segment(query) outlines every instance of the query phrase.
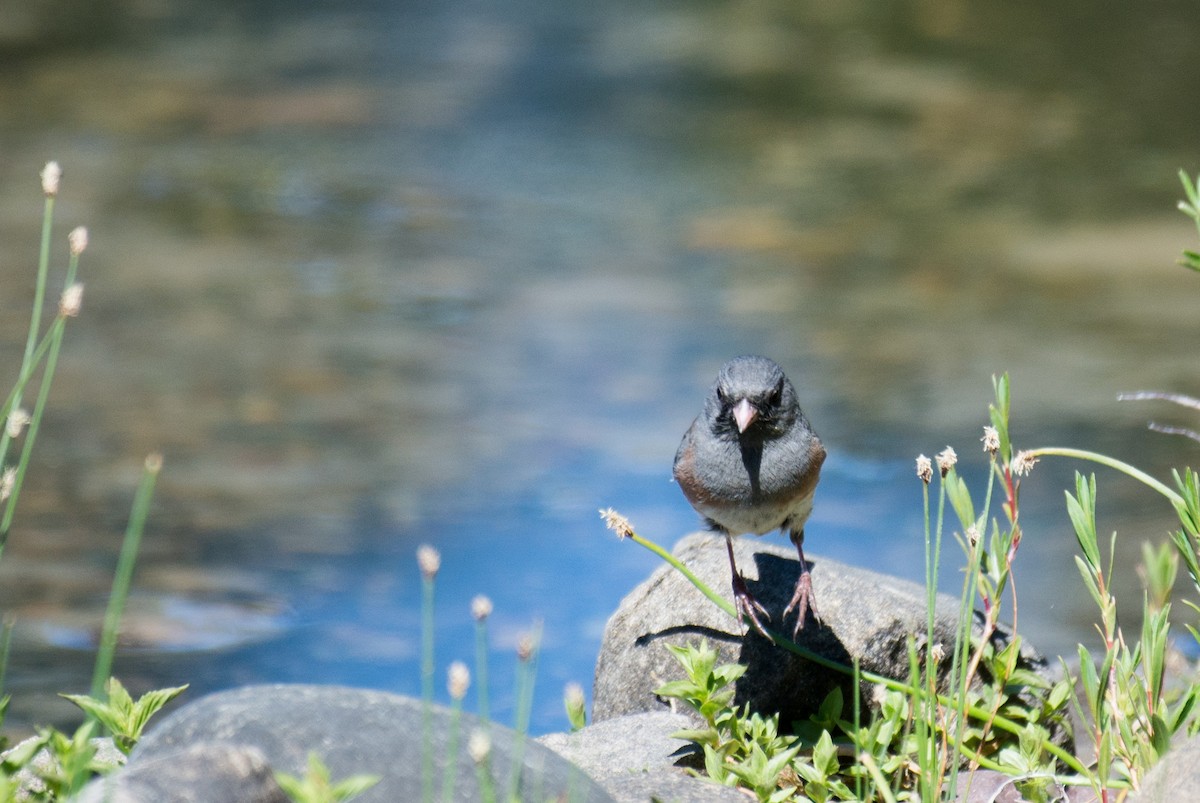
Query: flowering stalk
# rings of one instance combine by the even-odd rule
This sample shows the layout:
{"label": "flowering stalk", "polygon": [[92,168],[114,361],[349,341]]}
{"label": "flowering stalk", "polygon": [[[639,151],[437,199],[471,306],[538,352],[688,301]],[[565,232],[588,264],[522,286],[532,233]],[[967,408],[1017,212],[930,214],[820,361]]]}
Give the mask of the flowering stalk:
{"label": "flowering stalk", "polygon": [[475,729],[468,740],[468,752],[476,767],[477,777],[480,793],[480,799],[485,803],[495,803],[495,790],[492,780],[490,768],[491,742],[488,732],[484,729]]}
{"label": "flowering stalk", "polygon": [[513,748],[508,790],[508,800],[517,800],[524,759],[524,748],[532,706],[538,649],[541,637],[541,625],[538,624],[533,632],[522,635],[519,639],[517,646],[518,668],[516,682],[516,705],[515,723],[516,738]]}
{"label": "flowering stalk", "polygon": [[[57,195],[62,172],[57,162],[48,162],[41,173],[44,202],[41,240],[33,306],[23,359],[18,380],[3,411],[5,419],[12,411],[20,408],[24,389],[44,354],[46,361],[37,405],[31,419],[22,452],[11,483],[6,483],[8,493],[3,514],[0,518],[0,555],[6,544],[24,476],[51,383],[61,342],[65,315],[62,310],[39,347],[38,341],[47,283],[54,203]],[[0,433],[0,466],[5,465],[13,436],[6,426]],[[78,253],[73,248],[72,265],[77,264]],[[72,267],[70,284],[73,284],[74,271]]]}
{"label": "flowering stalk", "polygon": [[450,733],[444,768],[441,797],[443,801],[454,801],[454,784],[457,773],[457,763],[463,699],[470,685],[470,672],[465,664],[455,661],[450,666],[448,672],[448,690],[451,700],[451,714]]}
{"label": "flowering stalk", "polygon": [[493,603],[489,598],[483,595],[477,595],[472,601],[471,610],[476,623],[476,673],[478,677],[477,692],[479,710],[478,714],[483,728],[487,728],[489,721],[489,711],[487,674],[488,662],[487,621],[493,610]]}
{"label": "flowering stalk", "polygon": [[162,468],[162,455],[155,453],[146,458],[140,483],[136,493],[130,518],[120,552],[112,590],[105,616],[92,678],[90,696],[97,699],[107,699],[105,688],[110,675],[120,624],[132,577],[134,567],[157,479]]}
{"label": "flowering stalk", "polygon": [[418,548],[417,558],[422,577],[422,712],[422,800],[428,803],[432,800],[433,790],[432,724],[432,711],[434,672],[434,589],[436,575],[440,567],[440,554],[432,546],[423,545]]}

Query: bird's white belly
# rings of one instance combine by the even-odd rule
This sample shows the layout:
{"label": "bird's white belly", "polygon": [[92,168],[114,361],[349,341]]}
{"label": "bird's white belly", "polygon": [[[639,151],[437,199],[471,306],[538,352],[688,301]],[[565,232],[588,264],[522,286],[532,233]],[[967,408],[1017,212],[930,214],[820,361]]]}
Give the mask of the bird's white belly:
{"label": "bird's white belly", "polygon": [[811,495],[793,500],[787,505],[773,505],[762,503],[737,507],[719,507],[707,505],[696,505],[699,512],[707,518],[718,523],[733,535],[751,534],[762,535],[786,526],[793,530],[801,530],[812,511],[813,500]]}

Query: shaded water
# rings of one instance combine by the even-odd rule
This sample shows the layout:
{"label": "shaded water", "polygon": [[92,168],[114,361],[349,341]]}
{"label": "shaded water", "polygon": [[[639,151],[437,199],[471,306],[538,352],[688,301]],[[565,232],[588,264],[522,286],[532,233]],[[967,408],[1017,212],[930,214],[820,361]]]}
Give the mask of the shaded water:
{"label": "shaded water", "polygon": [[[1011,372],[1019,445],[1065,444],[1112,452],[1157,474],[1194,461],[1192,445],[1144,430],[1146,418],[1188,421],[1170,408],[1115,403],[1117,391],[1147,387],[1199,393],[1192,346],[1200,281],[1174,264],[1197,234],[1176,210],[1178,167],[1196,172],[1199,76],[1187,60],[1200,28],[1191,4],[1177,1],[1134,13],[1079,4],[809,4],[764,0],[734,5],[542,2],[136,3],[100,20],[64,1],[63,12],[5,32],[0,73],[0,346],[14,375],[24,331],[40,213],[37,172],[48,158],[64,163],[59,257],[71,225],[89,226],[84,314],[72,327],[12,538],[0,564],[0,607],[19,618],[10,673],[14,728],[71,714],[52,694],[87,686],[92,644],[142,457],[161,449],[166,462],[135,583],[132,642],[115,669],[133,689],[192,682],[193,693],[258,681],[338,682],[416,693],[419,583],[413,552],[424,541],[440,548],[438,667],[472,654],[471,596],[484,592],[496,601],[493,701],[510,720],[512,645],[537,619],[545,623],[534,730],[559,729],[562,684],[589,681],[605,618],[656,561],[603,531],[595,508],[616,505],[648,536],[668,544],[698,522],[668,477],[674,449],[721,361],[739,352],[767,353],[785,365],[830,453],[807,538],[811,552],[917,579],[923,577],[920,496],[911,461],[953,443],[971,479],[985,473],[978,442],[995,371]],[[1060,504],[1074,465],[1045,462],[1024,486],[1019,627],[1045,652],[1063,651],[1092,631],[1086,593],[1073,583],[1073,539]],[[1122,532],[1119,591],[1140,598],[1132,567],[1142,538],[1161,539],[1172,525],[1159,499],[1111,475],[1101,475],[1101,527]]]}

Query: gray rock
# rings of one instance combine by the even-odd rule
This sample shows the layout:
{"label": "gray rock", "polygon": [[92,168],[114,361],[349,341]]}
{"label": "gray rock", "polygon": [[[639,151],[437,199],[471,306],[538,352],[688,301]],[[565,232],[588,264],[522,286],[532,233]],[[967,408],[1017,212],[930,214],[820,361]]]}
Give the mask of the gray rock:
{"label": "gray rock", "polygon": [[1143,779],[1140,790],[1128,797],[1129,803],[1176,803],[1200,800],[1200,737],[1193,737],[1180,743],[1167,752]]}
{"label": "gray rock", "polygon": [[[1016,779],[997,772],[986,770],[980,770],[972,774],[963,773],[959,781],[959,788],[966,790],[957,798],[962,803],[1026,803],[1027,799],[1017,790]],[[1065,787],[1053,782],[1047,789],[1048,799],[1057,803],[1097,803],[1097,798],[1091,787]]]}
{"label": "gray rock", "polygon": [[201,743],[167,752],[155,759],[140,760],[124,771],[92,782],[76,800],[80,803],[146,803],[153,801],[176,803],[207,803],[211,801],[237,801],[241,803],[290,803],[290,799],[277,784],[265,755],[257,748],[213,743]]}
{"label": "gray rock", "polygon": [[[379,803],[422,799],[422,702],[383,692],[329,686],[269,685],[247,687],[210,695],[180,709],[157,724],[136,747],[123,774],[173,765],[176,774],[193,772],[197,780],[164,796],[130,798],[130,803],[169,803],[196,800],[275,800],[269,797],[252,797],[262,788],[255,780],[257,773],[246,773],[247,785],[231,792],[224,780],[207,778],[204,745],[220,745],[229,751],[232,762],[243,761],[249,770],[257,766],[247,748],[259,752],[271,770],[303,776],[309,752],[314,750],[329,769],[335,781],[359,774],[379,775],[382,781],[355,800]],[[516,751],[520,750],[521,766],[519,793],[522,799],[566,799],[599,803],[613,799],[580,769],[533,740],[521,739],[511,730],[494,723],[489,726],[491,749],[487,759],[488,775],[498,798],[505,796]],[[477,768],[467,752],[468,734],[480,725],[476,717],[463,713],[456,755],[454,801],[481,800]],[[449,753],[451,713],[443,707],[433,707],[432,742],[435,770],[435,794],[440,795],[444,763]]]}
{"label": "gray rock", "polygon": [[[596,722],[639,712],[663,710],[668,704],[654,695],[654,689],[669,680],[683,678],[683,671],[664,645],[688,643],[707,638],[720,653],[719,663],[737,662],[749,667],[737,684],[735,703],[765,714],[779,713],[782,726],[808,717],[833,688],[841,686],[848,707],[852,683],[847,676],[785,651],[750,629],[744,636],[736,621],[721,611],[676,570],[664,564],[625,598],[607,624],[595,674],[593,714]],[[910,582],[808,555],[813,565],[812,577],[822,624],[809,621],[798,637],[801,646],[848,667],[856,657],[864,670],[891,677],[908,676],[906,639],[912,634],[922,640],[926,630],[926,596],[923,588]],[[790,632],[793,619],[781,624],[781,613],[790,597],[800,567],[794,550],[749,537],[735,539],[735,556],[751,590],[769,611],[772,625]],[[673,551],[704,583],[730,598],[730,573],[723,537],[704,532],[681,539]],[[935,640],[946,645],[952,644],[959,601],[946,595],[938,595]],[[1040,667],[1036,656],[1026,652],[1028,666]]]}
{"label": "gray rock", "polygon": [[650,775],[631,775],[625,778],[612,780],[606,787],[620,803],[751,803],[753,797],[744,790],[719,785],[708,779],[686,775],[678,771],[672,774]]}
{"label": "gray rock", "polygon": [[706,803],[746,803],[745,793],[694,776],[681,767],[692,754],[691,744],[670,735],[691,725],[688,717],[667,712],[637,714],[608,720],[569,734],[552,734],[539,738],[540,742],[582,768],[620,803],[645,803],[651,800]]}

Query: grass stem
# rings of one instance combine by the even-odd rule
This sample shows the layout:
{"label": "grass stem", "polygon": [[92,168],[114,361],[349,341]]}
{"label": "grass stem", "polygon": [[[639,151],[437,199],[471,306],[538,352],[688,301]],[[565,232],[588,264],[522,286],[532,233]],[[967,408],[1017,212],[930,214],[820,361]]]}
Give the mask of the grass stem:
{"label": "grass stem", "polygon": [[123,539],[111,593],[109,599],[93,673],[90,694],[97,699],[105,699],[105,684],[110,675],[121,621],[131,582],[132,576],[156,482],[162,466],[161,455],[153,454],[146,459],[141,479],[133,503],[130,519]]}

